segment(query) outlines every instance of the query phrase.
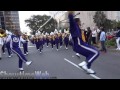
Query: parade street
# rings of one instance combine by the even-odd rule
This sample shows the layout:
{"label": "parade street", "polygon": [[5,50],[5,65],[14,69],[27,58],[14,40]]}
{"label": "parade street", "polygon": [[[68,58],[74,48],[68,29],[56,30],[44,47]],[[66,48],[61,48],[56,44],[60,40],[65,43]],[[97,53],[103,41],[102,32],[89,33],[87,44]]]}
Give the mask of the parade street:
{"label": "parade street", "polygon": [[[31,73],[36,72],[34,71],[39,71],[43,72],[47,71],[51,77],[55,77],[58,79],[119,79],[120,77],[120,58],[120,52],[113,49],[113,50],[108,49],[108,52],[106,53],[101,53],[98,59],[93,63],[92,68],[92,69],[96,71],[96,74],[88,74],[80,68],[79,68],[78,64],[84,60],[85,60],[85,57],[81,56],[80,58],[76,56],[74,50],[73,52],[72,47],[69,46],[69,49],[67,50],[63,47],[57,51],[56,52],[56,47],[54,47],[53,51],[50,45],[49,46],[49,47],[44,46],[43,51],[42,53],[39,53],[33,45],[29,45],[29,55],[26,56],[29,61],[33,61],[33,63],[29,66],[27,67],[24,63],[24,72]],[[19,72],[18,67],[18,58],[15,53],[11,58],[8,58],[8,55],[7,50],[5,56],[4,54],[2,60],[0,60],[0,71],[5,71],[10,73],[14,73]]]}

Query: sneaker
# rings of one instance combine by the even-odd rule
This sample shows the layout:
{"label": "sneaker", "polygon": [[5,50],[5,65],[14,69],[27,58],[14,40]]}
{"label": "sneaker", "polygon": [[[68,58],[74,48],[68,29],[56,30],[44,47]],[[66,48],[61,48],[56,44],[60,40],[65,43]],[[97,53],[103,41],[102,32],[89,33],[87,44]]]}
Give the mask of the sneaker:
{"label": "sneaker", "polygon": [[81,66],[86,72],[88,69],[87,65],[82,65],[84,66]]}
{"label": "sneaker", "polygon": [[67,47],[66,50],[68,49]]}
{"label": "sneaker", "polygon": [[87,69],[87,72],[90,74],[96,74],[94,73],[96,72],[91,69]]}
{"label": "sneaker", "polygon": [[58,49],[57,50],[58,52]]}
{"label": "sneaker", "polygon": [[52,47],[52,49],[53,49],[53,48]]}
{"label": "sneaker", "polygon": [[85,65],[87,65],[87,64],[84,60],[83,62],[79,64],[77,64],[81,67]]}
{"label": "sneaker", "polygon": [[27,61],[26,64],[27,66],[31,64],[33,62],[31,61]]}
{"label": "sneaker", "polygon": [[78,53],[76,53],[76,56],[80,57],[80,54]]}
{"label": "sneaker", "polygon": [[25,54],[24,54],[25,56],[27,55]]}
{"label": "sneaker", "polygon": [[10,58],[12,56],[7,56]]}
{"label": "sneaker", "polygon": [[39,49],[38,50],[39,52]]}
{"label": "sneaker", "polygon": [[23,68],[19,68],[20,71],[24,71],[24,69]]}
{"label": "sneaker", "polygon": [[41,51],[40,53],[42,53]]}
{"label": "sneaker", "polygon": [[119,50],[119,48],[115,49],[118,50]]}
{"label": "sneaker", "polygon": [[48,46],[47,45],[47,47],[48,47]]}
{"label": "sneaker", "polygon": [[28,55],[28,51],[26,54]]}
{"label": "sneaker", "polygon": [[5,54],[4,52],[3,54]]}

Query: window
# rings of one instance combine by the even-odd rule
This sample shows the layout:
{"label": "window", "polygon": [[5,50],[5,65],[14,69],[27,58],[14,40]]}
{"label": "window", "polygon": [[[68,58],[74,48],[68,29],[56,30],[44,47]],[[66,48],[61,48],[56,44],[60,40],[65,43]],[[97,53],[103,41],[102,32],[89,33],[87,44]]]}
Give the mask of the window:
{"label": "window", "polygon": [[0,16],[3,16],[3,12],[1,10],[0,12]]}
{"label": "window", "polygon": [[1,17],[1,21],[4,21],[4,17]]}

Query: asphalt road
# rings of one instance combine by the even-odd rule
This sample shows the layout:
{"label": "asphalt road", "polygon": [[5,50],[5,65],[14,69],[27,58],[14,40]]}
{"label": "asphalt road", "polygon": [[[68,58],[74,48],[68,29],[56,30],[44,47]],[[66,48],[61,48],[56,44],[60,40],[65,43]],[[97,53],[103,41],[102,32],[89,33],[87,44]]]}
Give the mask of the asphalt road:
{"label": "asphalt road", "polygon": [[[54,47],[53,51],[50,45],[47,49],[46,45],[45,45],[42,53],[40,54],[33,45],[30,44],[29,47],[29,55],[26,56],[27,59],[33,61],[33,63],[29,66],[27,67],[24,63],[23,68],[24,66],[24,72],[27,73],[34,73],[35,71],[39,71],[43,72],[47,71],[49,73],[50,77],[55,77],[58,79],[120,79],[120,52],[118,51],[112,50],[108,50],[108,52],[106,53],[101,53],[98,59],[93,63],[92,68],[94,70],[97,72],[95,75],[91,75],[87,74],[77,66],[79,63],[85,60],[85,57],[82,56],[79,58],[76,56],[71,47],[67,50],[63,47],[57,51],[56,52],[56,47]],[[16,55],[14,53],[13,56],[10,58],[8,58],[7,50],[5,56],[4,54],[2,60],[0,60],[0,71],[5,71],[9,73],[15,73],[19,72],[18,67],[18,59]]]}

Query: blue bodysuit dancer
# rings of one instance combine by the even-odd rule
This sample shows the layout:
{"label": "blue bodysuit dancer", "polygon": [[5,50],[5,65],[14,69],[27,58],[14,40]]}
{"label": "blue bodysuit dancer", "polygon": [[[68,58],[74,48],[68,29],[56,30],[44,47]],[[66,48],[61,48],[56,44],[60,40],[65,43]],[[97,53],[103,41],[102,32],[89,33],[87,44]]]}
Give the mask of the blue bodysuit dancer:
{"label": "blue bodysuit dancer", "polygon": [[74,51],[86,57],[86,62],[84,61],[78,65],[81,67],[85,70],[90,74],[94,74],[95,72],[91,69],[91,65],[93,62],[93,61],[97,59],[99,55],[99,51],[95,48],[89,45],[82,40],[82,36],[80,35],[82,35],[80,27],[79,28],[80,23],[80,19],[78,18],[74,19],[73,12],[74,11],[69,11],[69,16],[68,14],[70,26],[70,32],[74,43],[73,46],[74,44],[73,49]]}
{"label": "blue bodysuit dancer", "polygon": [[25,65],[29,65],[33,62],[32,61],[28,61],[25,57],[20,48],[20,43],[22,42],[26,42],[26,40],[22,40],[24,39],[20,36],[20,32],[17,30],[15,30],[13,35],[11,35],[7,38],[7,42],[11,41],[10,42],[10,46],[12,51],[16,54],[17,54],[17,55],[19,59],[19,70],[22,71],[23,71],[23,67],[22,66],[23,62],[27,64]]}

